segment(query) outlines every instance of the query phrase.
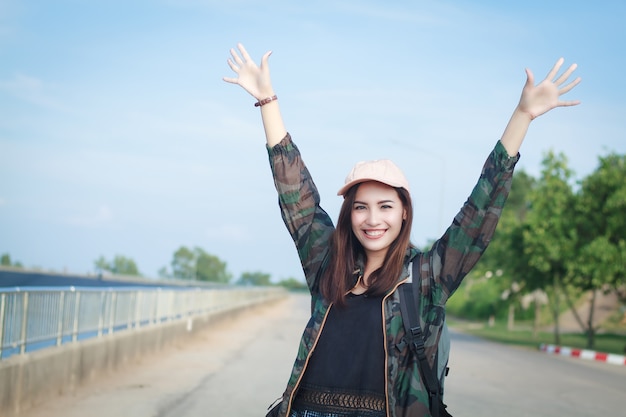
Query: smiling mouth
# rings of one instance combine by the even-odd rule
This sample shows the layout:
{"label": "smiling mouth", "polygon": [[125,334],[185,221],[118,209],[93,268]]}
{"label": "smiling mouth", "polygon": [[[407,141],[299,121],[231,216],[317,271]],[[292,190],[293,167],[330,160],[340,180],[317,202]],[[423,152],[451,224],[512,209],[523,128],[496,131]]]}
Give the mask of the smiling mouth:
{"label": "smiling mouth", "polygon": [[364,230],[364,234],[367,236],[372,237],[377,237],[382,236],[385,232],[385,230]]}

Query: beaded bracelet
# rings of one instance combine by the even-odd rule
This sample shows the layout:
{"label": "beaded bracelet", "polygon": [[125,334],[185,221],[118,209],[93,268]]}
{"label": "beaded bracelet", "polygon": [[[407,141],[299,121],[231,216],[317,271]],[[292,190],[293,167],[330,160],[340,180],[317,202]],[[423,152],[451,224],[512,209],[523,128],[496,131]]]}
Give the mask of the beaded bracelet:
{"label": "beaded bracelet", "polygon": [[253,105],[256,107],[260,107],[271,102],[272,101],[277,100],[277,96],[275,95],[271,97],[270,97],[260,100]]}

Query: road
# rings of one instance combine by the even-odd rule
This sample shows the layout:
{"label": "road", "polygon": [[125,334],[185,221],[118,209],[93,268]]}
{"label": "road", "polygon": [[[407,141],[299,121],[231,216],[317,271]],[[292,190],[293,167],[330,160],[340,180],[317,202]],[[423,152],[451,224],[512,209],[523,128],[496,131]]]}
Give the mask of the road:
{"label": "road", "polygon": [[[287,300],[245,312],[216,324],[193,340],[169,349],[97,380],[69,395],[59,397],[21,414],[26,417],[102,417],[119,416],[150,417],[263,416],[268,405],[282,393],[294,359],[300,334],[308,318],[309,299],[304,296],[294,296]],[[623,415],[626,407],[626,367],[549,355],[538,351],[505,346],[488,342],[467,335],[452,333],[451,372],[446,383],[446,401],[454,417],[468,417],[505,415],[511,417],[534,416],[570,416]]]}
{"label": "road", "polygon": [[452,349],[450,361],[451,370],[446,382],[446,401],[452,414],[457,417],[494,416],[525,417],[538,416],[547,417],[558,416],[583,417],[609,415],[626,415],[626,367],[567,357],[551,355],[534,350],[514,347],[489,342],[467,335],[454,333],[452,337]]}

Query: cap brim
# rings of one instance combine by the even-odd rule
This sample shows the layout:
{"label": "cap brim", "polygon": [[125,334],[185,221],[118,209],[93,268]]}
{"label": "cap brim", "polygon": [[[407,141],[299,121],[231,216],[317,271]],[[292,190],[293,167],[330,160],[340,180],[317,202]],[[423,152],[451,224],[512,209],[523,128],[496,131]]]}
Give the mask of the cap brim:
{"label": "cap brim", "polygon": [[344,196],[350,188],[357,184],[365,182],[372,181],[378,182],[389,186],[395,188],[407,188],[402,185],[394,183],[394,184],[377,179],[369,178],[360,178],[349,182],[339,189],[337,193],[338,196]]}

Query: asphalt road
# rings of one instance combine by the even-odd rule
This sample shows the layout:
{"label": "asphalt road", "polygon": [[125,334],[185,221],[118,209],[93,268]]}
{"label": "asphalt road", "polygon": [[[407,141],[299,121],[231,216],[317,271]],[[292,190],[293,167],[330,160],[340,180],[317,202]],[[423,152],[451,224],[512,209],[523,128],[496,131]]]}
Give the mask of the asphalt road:
{"label": "asphalt road", "polygon": [[[264,416],[266,407],[282,393],[294,359],[300,334],[308,318],[309,300],[304,296],[294,296],[287,300],[243,313],[215,325],[192,341],[174,347],[110,375],[103,376],[74,393],[46,402],[22,415],[26,417],[103,417],[118,416],[151,417]],[[454,417],[499,416],[569,416],[626,415],[626,367],[551,355],[537,351],[500,345],[453,332],[450,374],[446,383],[446,401]]]}
{"label": "asphalt road", "polygon": [[454,333],[452,337],[452,349],[450,361],[451,370],[446,383],[446,402],[451,413],[456,417],[495,416],[524,417],[538,416],[547,417],[566,416],[577,417],[626,415],[626,367],[591,361],[547,354],[539,351],[496,344],[463,334]]}

